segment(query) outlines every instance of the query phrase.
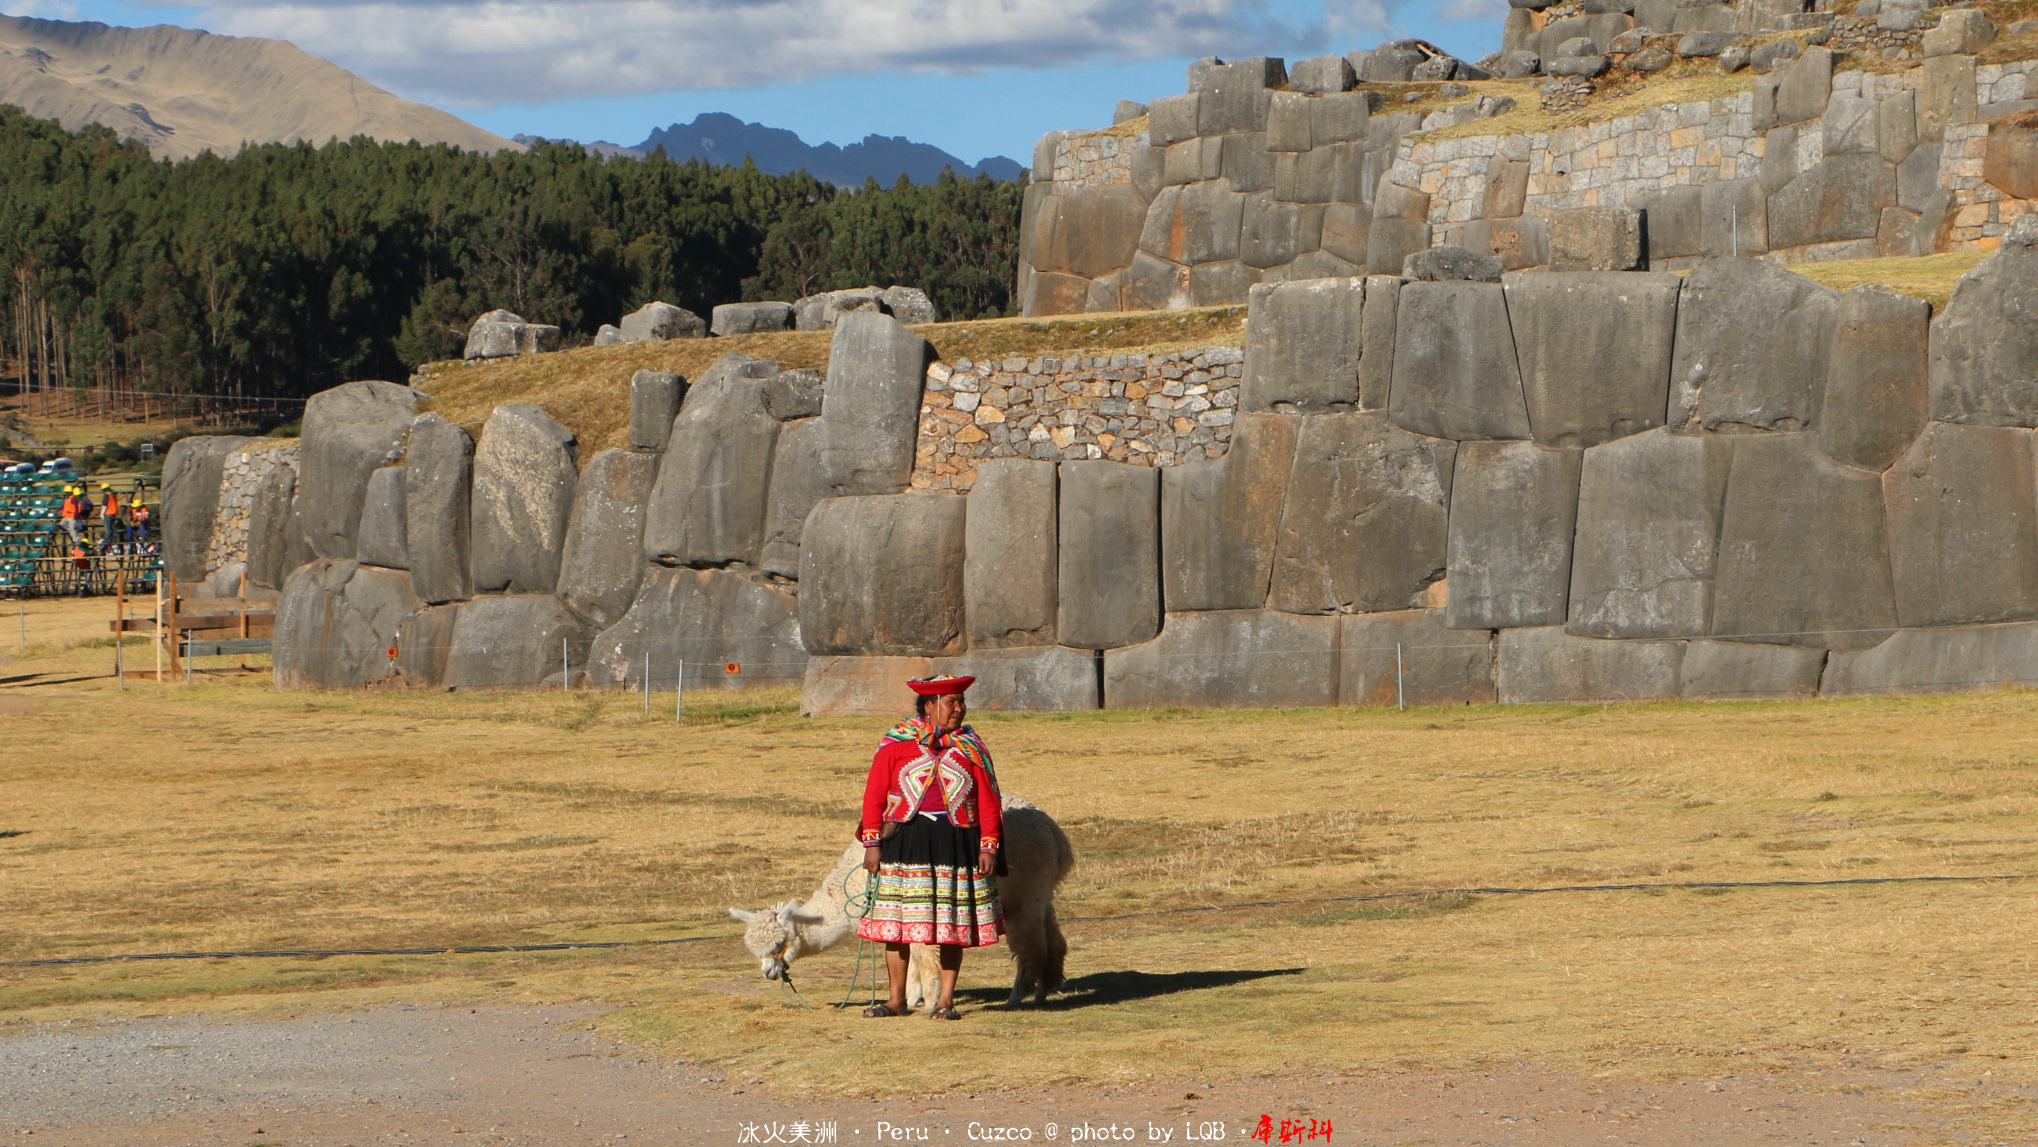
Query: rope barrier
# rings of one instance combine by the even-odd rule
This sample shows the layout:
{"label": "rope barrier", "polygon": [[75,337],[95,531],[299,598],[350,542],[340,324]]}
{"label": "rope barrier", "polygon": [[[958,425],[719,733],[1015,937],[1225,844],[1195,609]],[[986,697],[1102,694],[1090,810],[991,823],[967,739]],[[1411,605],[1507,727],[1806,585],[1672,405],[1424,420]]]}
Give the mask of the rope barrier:
{"label": "rope barrier", "polygon": [[[1172,915],[1323,904],[1354,903],[1455,895],[1531,895],[1561,893],[1668,890],[1843,887],[1908,884],[2006,882],[2038,879],[2038,873],[1872,877],[1807,880],[1648,882],[1535,887],[1485,886],[1433,889],[1334,897],[1304,898],[1193,906],[1109,915],[1062,917],[1064,923],[1105,922]],[[731,938],[729,934],[666,939],[514,945],[485,945],[394,949],[272,950],[127,954],[0,962],[0,969],[80,965],[136,961],[254,958],[308,958],[348,956],[486,954],[665,946]],[[865,906],[858,915],[868,914],[869,880],[866,876]],[[845,896],[844,916],[855,898]],[[838,1007],[848,1007],[848,992]],[[859,937],[859,961],[861,948],[868,943]]]}

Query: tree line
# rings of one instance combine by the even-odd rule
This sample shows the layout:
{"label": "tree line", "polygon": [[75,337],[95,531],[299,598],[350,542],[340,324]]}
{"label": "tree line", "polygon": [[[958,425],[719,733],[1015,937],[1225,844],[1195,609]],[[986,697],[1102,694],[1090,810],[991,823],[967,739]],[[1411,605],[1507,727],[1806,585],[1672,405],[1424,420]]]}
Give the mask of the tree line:
{"label": "tree line", "polygon": [[155,162],[143,147],[96,125],[75,132],[0,105],[0,357],[27,391],[97,386],[128,394],[300,397],[353,378],[405,378],[411,365],[458,355],[471,318],[497,306],[561,327],[570,346],[649,300],[663,299],[704,315],[719,302],[794,297],[828,289],[897,283],[925,288],[947,318],[1011,313],[1022,184],[945,176],[934,184],[840,189],[803,173],[779,176],[664,157],[602,159],[571,143],[545,143],[526,153],[475,154],[444,146],[371,141],[249,146],[234,157]]}

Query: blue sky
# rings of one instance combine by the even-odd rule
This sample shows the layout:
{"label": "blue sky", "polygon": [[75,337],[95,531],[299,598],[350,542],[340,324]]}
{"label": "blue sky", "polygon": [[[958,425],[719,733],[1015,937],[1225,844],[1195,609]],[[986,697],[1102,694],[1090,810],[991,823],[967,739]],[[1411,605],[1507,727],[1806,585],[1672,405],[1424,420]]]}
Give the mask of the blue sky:
{"label": "blue sky", "polygon": [[1423,37],[1468,59],[1497,48],[1505,0],[761,0],[224,0],[208,5],[153,4],[130,0],[0,0],[5,13],[135,26],[162,23],[289,40],[408,98],[437,105],[495,131],[636,144],[656,128],[714,110],[796,131],[809,142],[851,143],[867,134],[908,136],[973,161],[996,153],[1027,161],[1034,141],[1049,130],[1103,126],[1117,98],[1146,99],[1182,90],[1187,62],[1201,55],[1306,57],[1405,36]]}

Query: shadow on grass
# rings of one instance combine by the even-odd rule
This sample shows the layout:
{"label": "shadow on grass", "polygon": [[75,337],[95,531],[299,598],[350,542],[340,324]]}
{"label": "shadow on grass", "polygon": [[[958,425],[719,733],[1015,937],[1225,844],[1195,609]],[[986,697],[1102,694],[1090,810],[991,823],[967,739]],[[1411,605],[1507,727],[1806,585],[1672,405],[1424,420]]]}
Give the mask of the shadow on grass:
{"label": "shadow on grass", "polygon": [[[1025,1004],[1021,1007],[1052,1011],[1124,1003],[1191,991],[1231,986],[1269,977],[1300,975],[1308,969],[1298,967],[1281,969],[1194,971],[1170,973],[1150,973],[1131,971],[1096,973],[1069,980],[1059,992],[1042,1005]],[[974,988],[958,991],[958,995],[985,1006],[997,1006],[1010,993],[1005,988]]]}

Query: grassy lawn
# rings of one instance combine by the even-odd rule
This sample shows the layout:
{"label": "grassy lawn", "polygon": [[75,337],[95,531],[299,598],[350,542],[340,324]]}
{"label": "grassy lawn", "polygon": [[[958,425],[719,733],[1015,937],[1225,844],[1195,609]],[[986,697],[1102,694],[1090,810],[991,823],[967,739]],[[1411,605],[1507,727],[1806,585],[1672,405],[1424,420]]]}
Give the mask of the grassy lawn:
{"label": "grassy lawn", "polygon": [[[1386,710],[980,715],[1006,787],[1059,815],[1079,858],[1061,901],[1072,946],[1070,992],[1042,1011],[977,1011],[965,1025],[868,1025],[836,1010],[854,958],[846,945],[799,966],[808,1011],[759,978],[724,910],[806,893],[844,844],[878,721],[801,719],[791,693],[690,693],[684,724],[628,695],[276,693],[260,677],[112,690],[101,603],[31,603],[31,647],[5,665],[0,693],[0,961],[152,951],[469,945],[572,940],[700,940],[573,953],[215,960],[0,969],[0,1011],[16,1020],[211,1011],[292,1012],[395,1000],[600,1000],[620,1005],[601,1023],[670,1054],[828,1093],[973,1083],[1096,1082],[1191,1072],[1222,1078],[1324,1070],[1535,1063],[1594,1075],[1664,1077],[1875,1063],[1931,1065],[2000,1082],[2034,1083],[2031,881],[1463,895],[1456,888],[2038,874],[2038,694],[1796,702]],[[1002,999],[1010,964],[995,952],[971,955],[963,974],[968,1004]],[[958,1041],[986,1055],[892,1056],[880,1077],[865,1048]]]}

